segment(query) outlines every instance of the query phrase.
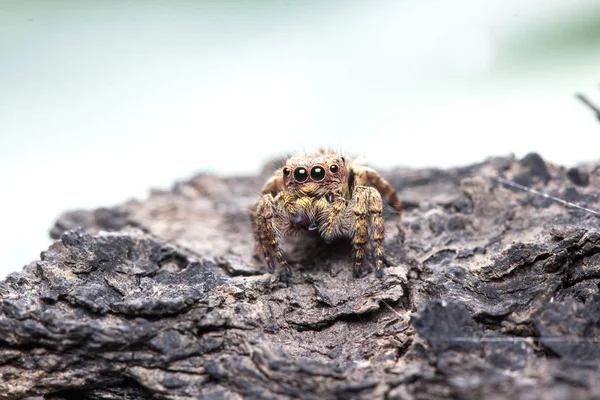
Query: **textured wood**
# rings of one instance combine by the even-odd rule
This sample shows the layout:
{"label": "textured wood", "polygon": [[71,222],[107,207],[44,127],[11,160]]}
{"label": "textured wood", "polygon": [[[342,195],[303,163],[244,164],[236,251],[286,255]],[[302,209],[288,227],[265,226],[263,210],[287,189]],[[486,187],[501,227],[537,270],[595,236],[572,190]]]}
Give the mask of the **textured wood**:
{"label": "textured wood", "polygon": [[204,175],[176,184],[172,191],[155,191],[144,201],[131,201],[111,209],[69,212],[60,217],[51,233],[58,240],[35,262],[0,283],[0,399],[42,396],[52,399],[168,398],[173,399],[310,398],[421,399],[446,397],[465,398],[591,398],[600,392],[600,294],[600,233],[597,216],[567,208],[549,199],[503,187],[493,178],[501,176],[591,208],[600,209],[600,175],[592,165],[566,170],[546,163],[533,153],[522,160],[498,158],[468,167],[445,170],[395,170],[382,174],[395,187],[407,210],[401,219],[388,206],[385,213],[387,266],[383,280],[366,270],[361,278],[353,279],[351,245],[347,240],[327,245],[309,234],[286,241],[286,249],[294,275],[290,278],[266,273],[266,265],[253,259],[253,237],[248,212],[270,170],[257,177],[223,179]]}

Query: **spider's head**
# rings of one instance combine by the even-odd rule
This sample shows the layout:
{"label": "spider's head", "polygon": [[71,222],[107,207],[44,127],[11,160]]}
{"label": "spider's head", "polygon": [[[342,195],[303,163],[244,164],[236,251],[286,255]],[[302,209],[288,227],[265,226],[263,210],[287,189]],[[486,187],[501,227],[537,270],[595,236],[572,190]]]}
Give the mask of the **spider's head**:
{"label": "spider's head", "polygon": [[324,195],[328,193],[338,193],[342,191],[348,180],[348,173],[347,160],[336,152],[324,151],[313,153],[305,153],[289,158],[282,169],[285,186],[290,192],[300,192],[305,195],[310,196],[315,196]]}

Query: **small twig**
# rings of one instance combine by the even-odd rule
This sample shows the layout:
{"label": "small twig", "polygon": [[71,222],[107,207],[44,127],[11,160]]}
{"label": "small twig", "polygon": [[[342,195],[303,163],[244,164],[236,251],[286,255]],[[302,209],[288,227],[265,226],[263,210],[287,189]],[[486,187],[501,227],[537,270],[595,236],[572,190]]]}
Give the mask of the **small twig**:
{"label": "small twig", "polygon": [[600,212],[596,211],[574,203],[565,200],[534,189],[517,183],[515,182],[498,177],[494,178],[499,182],[506,185],[550,199],[563,205],[567,207],[574,208],[588,212],[600,218]]}
{"label": "small twig", "polygon": [[380,301],[385,305],[385,306],[399,317],[401,321],[404,321],[405,319],[402,315],[392,308],[388,303],[383,300]]}
{"label": "small twig", "polygon": [[575,96],[581,101],[596,114],[596,118],[600,121],[600,108],[599,108],[595,105],[586,97],[582,94],[579,93]]}
{"label": "small twig", "polygon": [[565,336],[563,337],[478,337],[445,337],[444,341],[451,342],[484,343],[520,343],[524,342],[527,343],[535,341],[539,341],[551,343],[598,343],[600,339],[594,338],[586,338]]}

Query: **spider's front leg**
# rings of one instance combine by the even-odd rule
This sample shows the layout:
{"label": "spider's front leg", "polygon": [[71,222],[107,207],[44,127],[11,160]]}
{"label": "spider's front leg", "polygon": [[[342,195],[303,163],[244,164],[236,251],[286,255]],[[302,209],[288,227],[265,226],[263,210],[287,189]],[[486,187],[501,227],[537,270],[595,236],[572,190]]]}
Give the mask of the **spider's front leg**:
{"label": "spider's front leg", "polygon": [[381,176],[377,171],[369,167],[363,166],[357,166],[353,168],[357,185],[366,185],[369,183],[373,185],[397,212],[402,212],[402,207],[395,190],[388,181]]}
{"label": "spider's front leg", "polygon": [[363,262],[366,245],[369,237],[369,226],[372,233],[372,239],[375,244],[375,256],[376,262],[375,271],[377,277],[383,277],[383,256],[384,250],[383,243],[385,232],[382,210],[383,209],[381,196],[375,188],[363,186],[356,186],[353,198],[354,202],[353,209],[355,216],[353,243],[355,251],[355,259],[353,271],[355,277],[360,276],[360,269]]}
{"label": "spider's front leg", "polygon": [[273,253],[278,262],[285,271],[287,276],[291,276],[291,269],[286,259],[283,251],[281,247],[281,239],[282,233],[276,221],[282,220],[282,213],[278,205],[279,195],[274,198],[271,194],[265,194],[260,199],[256,207],[256,210],[252,213],[254,220],[255,237],[257,242],[255,251],[263,254],[270,273],[275,272],[275,266],[273,258]]}

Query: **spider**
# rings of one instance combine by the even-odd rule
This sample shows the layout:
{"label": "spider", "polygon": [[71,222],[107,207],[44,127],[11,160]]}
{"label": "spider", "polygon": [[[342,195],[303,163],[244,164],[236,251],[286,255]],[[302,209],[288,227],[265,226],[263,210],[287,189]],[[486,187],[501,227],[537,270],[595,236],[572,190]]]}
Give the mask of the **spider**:
{"label": "spider", "polygon": [[317,231],[326,242],[330,242],[339,237],[347,237],[352,238],[354,253],[353,275],[359,277],[367,243],[370,238],[374,244],[376,277],[383,277],[384,229],[382,195],[398,213],[402,211],[401,204],[393,187],[375,170],[351,160],[334,151],[321,150],[294,156],[288,159],[263,186],[260,199],[251,212],[251,217],[256,242],[255,249],[255,257],[263,255],[271,273],[275,271],[274,256],[288,276],[292,276],[291,269],[282,250],[282,237],[302,231]]}

